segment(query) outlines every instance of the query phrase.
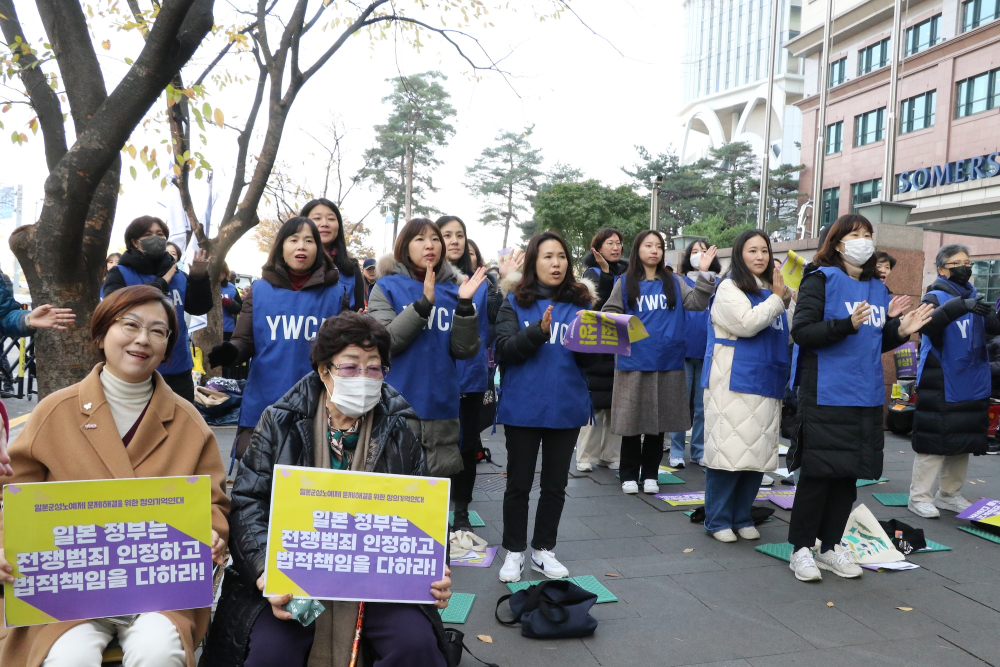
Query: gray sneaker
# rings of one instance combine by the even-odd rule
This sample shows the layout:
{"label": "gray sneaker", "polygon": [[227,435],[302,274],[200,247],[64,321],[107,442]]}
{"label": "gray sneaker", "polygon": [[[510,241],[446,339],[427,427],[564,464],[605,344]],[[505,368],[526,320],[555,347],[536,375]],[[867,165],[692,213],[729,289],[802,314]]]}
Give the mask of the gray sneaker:
{"label": "gray sneaker", "polygon": [[942,496],[939,490],[935,495],[933,505],[938,508],[960,513],[964,511],[970,507],[972,503],[960,495],[950,496]]}
{"label": "gray sneaker", "polygon": [[803,547],[792,555],[789,565],[790,569],[795,573],[795,577],[801,581],[822,581],[822,575],[814,559],[812,550],[806,547]]}
{"label": "gray sneaker", "polygon": [[819,569],[830,571],[843,578],[856,578],[862,576],[863,570],[855,561],[855,557],[852,551],[838,551],[836,549],[823,553],[815,553],[814,558],[815,562]]}

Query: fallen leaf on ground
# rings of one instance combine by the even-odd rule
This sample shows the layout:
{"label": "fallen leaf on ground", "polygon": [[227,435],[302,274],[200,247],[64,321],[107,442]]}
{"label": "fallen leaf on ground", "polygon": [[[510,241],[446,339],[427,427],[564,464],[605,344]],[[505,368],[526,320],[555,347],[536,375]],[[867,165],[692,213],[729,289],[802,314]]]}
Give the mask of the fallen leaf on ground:
{"label": "fallen leaf on ground", "polygon": [[833,602],[831,601],[826,603],[828,607],[833,607],[835,606]]}
{"label": "fallen leaf on ground", "polygon": [[905,451],[904,450],[900,450],[900,452],[898,453],[905,454]]}
{"label": "fallen leaf on ground", "polygon": [[694,551],[695,549],[693,548],[683,549],[683,553],[689,553]]}
{"label": "fallen leaf on ground", "polygon": [[605,576],[608,577],[618,577],[621,575],[614,573],[606,573]]}
{"label": "fallen leaf on ground", "polygon": [[912,611],[913,609],[912,607],[908,607],[900,606],[896,609],[906,612]]}
{"label": "fallen leaf on ground", "polygon": [[975,481],[969,480],[969,483],[973,485],[977,484],[976,483]]}
{"label": "fallen leaf on ground", "polygon": [[985,483],[985,480],[977,479],[978,482]]}
{"label": "fallen leaf on ground", "polygon": [[493,640],[491,636],[487,635],[477,635],[477,638],[481,641],[485,643],[492,644]]}

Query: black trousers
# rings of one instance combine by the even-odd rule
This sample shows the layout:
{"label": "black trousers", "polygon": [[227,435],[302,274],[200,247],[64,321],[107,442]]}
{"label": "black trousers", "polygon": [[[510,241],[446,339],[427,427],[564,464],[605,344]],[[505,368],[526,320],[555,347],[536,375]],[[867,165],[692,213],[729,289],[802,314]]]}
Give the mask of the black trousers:
{"label": "black trousers", "polygon": [[856,478],[817,478],[801,474],[796,489],[790,524],[788,541],[797,549],[803,547],[813,547],[817,538],[824,544],[839,544],[842,538],[850,515],[857,497]]}
{"label": "black trousers", "polygon": [[194,402],[194,385],[190,369],[187,372],[163,375],[163,378],[166,383],[175,393],[184,398],[193,404]]}
{"label": "black trousers", "polygon": [[472,499],[473,489],[476,477],[476,467],[478,460],[478,452],[482,446],[480,424],[480,416],[485,392],[463,394],[460,400],[460,429],[461,433],[459,445],[463,463],[463,470],[451,476],[451,499],[456,502],[470,503]]}
{"label": "black trousers", "polygon": [[663,452],[664,433],[622,437],[620,468],[620,478],[621,482],[646,480],[648,479],[657,480]]}
{"label": "black trousers", "polygon": [[539,448],[543,451],[540,484],[540,498],[536,512],[534,532],[531,545],[535,549],[553,549],[556,544],[559,524],[563,507],[570,463],[580,428],[562,429],[506,426],[507,482],[503,504],[503,517],[504,525],[502,546],[510,551],[521,552],[527,548],[527,534],[529,499]]}

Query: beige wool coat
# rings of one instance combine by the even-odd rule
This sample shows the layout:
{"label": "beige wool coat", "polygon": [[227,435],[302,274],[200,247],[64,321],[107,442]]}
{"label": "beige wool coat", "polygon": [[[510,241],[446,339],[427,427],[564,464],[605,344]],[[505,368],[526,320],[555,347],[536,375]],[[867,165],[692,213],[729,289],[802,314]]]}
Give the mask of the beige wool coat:
{"label": "beige wool coat", "polygon": [[[704,390],[705,456],[707,467],[727,471],[772,471],[777,470],[781,412],[781,400],[760,395],[729,391],[735,347],[715,343],[713,351],[708,388]],[[786,303],[774,293],[754,308],[745,293],[737,287],[733,280],[724,280],[719,284],[711,310],[711,322],[716,338],[734,340],[741,337],[750,338],[772,324],[785,311]]]}
{"label": "beige wool coat", "polygon": [[[39,482],[200,475],[210,475],[212,479],[212,527],[225,541],[228,537],[229,500],[226,494],[226,474],[214,435],[194,406],[173,392],[158,373],[154,374],[156,384],[149,406],[128,448],[123,446],[99,377],[104,364],[98,364],[83,381],[50,395],[38,403],[21,434],[10,445],[9,452],[15,476],[1,480],[6,484]],[[0,667],[39,667],[54,643],[63,633],[85,621],[76,621],[9,629],[0,654]],[[161,612],[176,625],[186,653],[188,667],[196,667],[194,651],[206,633],[210,618],[210,608]],[[0,517],[0,541],[4,526]],[[97,424],[96,428],[84,428],[89,424]]]}

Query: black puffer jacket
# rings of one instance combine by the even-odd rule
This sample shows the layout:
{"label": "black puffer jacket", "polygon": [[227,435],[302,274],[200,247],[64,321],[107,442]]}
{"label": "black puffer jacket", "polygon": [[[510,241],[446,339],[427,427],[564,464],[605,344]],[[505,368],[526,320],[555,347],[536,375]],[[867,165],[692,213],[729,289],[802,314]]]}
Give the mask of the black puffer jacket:
{"label": "black puffer jacket", "polygon": [[[268,603],[256,587],[256,581],[265,568],[271,481],[274,466],[278,464],[312,467],[314,463],[313,422],[317,408],[326,394],[318,373],[312,372],[297,383],[275,404],[265,410],[240,463],[232,494],[229,543],[234,565],[227,569],[220,599],[200,664],[204,667],[241,667],[248,652],[250,632],[260,612],[270,613]],[[383,384],[381,400],[375,409],[366,471],[383,473],[422,476],[427,475],[422,446],[408,425],[408,421],[417,422],[417,416],[400,394],[387,384]],[[437,609],[430,605],[417,605],[430,619],[441,644],[444,630]]]}
{"label": "black puffer jacket", "polygon": [[990,363],[992,391],[991,394],[992,398],[1000,399],[1000,335],[989,337],[987,344],[987,349]]}
{"label": "black puffer jacket", "polygon": [[[170,254],[166,253],[156,262],[150,262],[144,253],[134,248],[123,253],[118,263],[140,274],[157,276],[149,284],[159,289],[166,295],[169,291],[168,282],[162,277],[175,263]],[[205,315],[213,308],[213,295],[209,276],[207,273],[199,277],[187,276],[187,285],[184,298],[184,311],[192,315]],[[116,265],[108,271],[103,284],[103,295],[106,297],[117,290],[127,286],[124,277]]]}
{"label": "black puffer jacket", "polygon": [[[587,382],[593,404],[594,410],[610,410],[614,383],[615,356],[610,354],[592,355],[598,358],[594,364],[586,369]],[[588,267],[584,272],[583,278],[594,283],[597,293],[597,299],[592,310],[601,310],[611,293],[616,277],[625,273],[629,263],[624,259],[609,263],[609,271],[605,272],[600,270],[592,253],[586,253],[582,260],[583,264]]]}
{"label": "black puffer jacket", "polygon": [[[916,408],[913,425],[912,447],[916,453],[937,455],[984,454],[988,449],[989,398],[954,402],[945,401],[944,372],[940,360],[928,352],[918,387]],[[932,294],[925,294],[921,303],[930,303],[936,307],[931,320],[921,329],[921,333],[928,336],[935,348],[942,349],[945,329],[957,319],[964,316],[967,311],[961,298],[954,298],[942,304]],[[991,335],[1000,334],[1000,322],[994,312],[984,318],[985,332]],[[926,291],[942,291],[955,294],[955,289],[947,281],[935,280]]]}
{"label": "black puffer jacket", "polygon": [[[817,271],[806,276],[801,283],[791,330],[792,339],[800,346],[799,363],[800,383],[796,433],[787,456],[788,470],[802,469],[802,473],[812,477],[836,478],[878,479],[882,474],[884,439],[882,406],[867,407],[853,406],[824,406],[817,403],[818,357],[814,351],[840,341],[856,333],[849,317],[829,320],[824,319],[826,277]],[[882,352],[892,350],[907,342],[898,335],[900,318],[890,318],[882,329]]]}

